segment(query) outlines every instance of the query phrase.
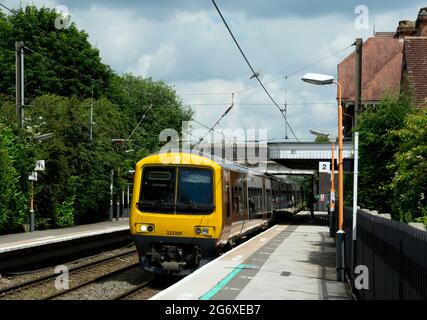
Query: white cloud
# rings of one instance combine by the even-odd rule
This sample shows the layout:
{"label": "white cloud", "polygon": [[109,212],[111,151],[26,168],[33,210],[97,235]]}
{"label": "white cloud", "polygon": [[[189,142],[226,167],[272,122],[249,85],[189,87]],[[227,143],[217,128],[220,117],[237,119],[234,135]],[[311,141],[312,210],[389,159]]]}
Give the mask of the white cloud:
{"label": "white cloud", "polygon": [[[178,93],[227,93],[227,95],[182,95],[183,102],[194,105],[195,118],[208,125],[214,124],[231,102],[231,92],[258,85],[255,79],[250,80],[251,73],[215,10],[210,6],[189,9],[185,6],[173,7],[160,20],[148,7],[139,10],[133,6],[113,6],[107,3],[95,2],[84,9],[70,5],[70,12],[78,27],[87,30],[91,43],[99,48],[104,62],[120,73],[127,72],[163,80],[175,86]],[[303,15],[264,15],[256,16],[253,10],[250,15],[242,10],[236,11],[223,10],[223,14],[254,68],[262,70],[261,79],[266,82],[291,73],[350,45],[356,37],[366,38],[372,35],[374,20],[377,31],[394,31],[400,19],[415,19],[421,4],[402,9],[385,8],[379,13],[377,5],[370,7],[369,29],[356,29],[353,22],[357,15],[345,14],[343,10],[317,16]],[[270,83],[266,85],[274,99],[283,106],[285,91],[287,89],[288,120],[299,138],[312,140],[309,129],[337,132],[337,113],[334,104],[319,104],[319,102],[335,102],[336,90],[335,86],[318,87],[300,82],[300,76],[307,71],[336,75],[337,63],[354,49],[349,49],[297,73],[293,77]],[[223,128],[268,128],[270,137],[278,138],[284,136],[284,120],[275,105],[244,105],[250,103],[267,104],[271,102],[260,87],[234,95],[236,106],[219,125]],[[57,5],[55,1],[37,0],[37,4]],[[220,102],[220,106],[205,105]]]}
{"label": "white cloud", "polygon": [[145,54],[139,57],[136,67],[128,68],[126,71],[129,73],[133,73],[139,75],[146,76],[146,77],[156,73],[159,78],[162,74],[166,74],[172,70],[176,62],[176,50],[171,46],[161,46],[158,51],[151,55]]}

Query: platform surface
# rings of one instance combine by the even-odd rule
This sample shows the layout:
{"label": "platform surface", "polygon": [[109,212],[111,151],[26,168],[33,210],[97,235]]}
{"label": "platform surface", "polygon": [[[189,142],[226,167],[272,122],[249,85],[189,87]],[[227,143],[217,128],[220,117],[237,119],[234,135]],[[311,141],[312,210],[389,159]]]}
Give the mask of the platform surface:
{"label": "platform surface", "polygon": [[279,224],[256,236],[200,268],[172,286],[151,298],[155,300],[286,300],[309,300],[350,299],[344,284],[336,281],[335,258],[335,239],[330,238],[325,213],[317,212],[315,222],[309,222],[309,213],[305,211],[298,214],[286,222]]}
{"label": "platform surface", "polygon": [[31,232],[6,235],[0,236],[0,254],[3,253],[18,250],[60,242],[99,235],[107,233],[111,233],[129,229],[129,218],[125,218],[118,221],[108,222],[103,222],[72,227]]}

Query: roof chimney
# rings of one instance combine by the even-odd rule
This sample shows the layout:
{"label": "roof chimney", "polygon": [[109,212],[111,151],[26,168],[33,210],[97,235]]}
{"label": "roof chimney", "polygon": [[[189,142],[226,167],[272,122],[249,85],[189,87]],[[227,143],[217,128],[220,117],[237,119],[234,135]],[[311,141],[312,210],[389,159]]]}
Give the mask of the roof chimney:
{"label": "roof chimney", "polygon": [[416,21],[402,20],[398,22],[400,23],[399,24],[397,30],[397,34],[399,38],[407,36],[416,36],[418,31],[417,32],[416,25]]}
{"label": "roof chimney", "polygon": [[420,36],[427,37],[427,7],[424,7],[420,9],[417,20],[416,21],[416,27],[418,31],[418,35]]}

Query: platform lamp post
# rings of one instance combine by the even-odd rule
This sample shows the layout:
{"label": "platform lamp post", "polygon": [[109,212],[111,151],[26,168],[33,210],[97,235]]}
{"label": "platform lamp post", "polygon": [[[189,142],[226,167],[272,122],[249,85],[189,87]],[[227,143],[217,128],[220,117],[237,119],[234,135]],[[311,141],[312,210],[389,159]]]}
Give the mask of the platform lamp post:
{"label": "platform lamp post", "polygon": [[335,225],[332,225],[331,222],[334,220],[331,218],[335,216],[335,169],[334,171],[335,155],[334,153],[335,149],[335,136],[331,134],[319,132],[313,130],[309,130],[311,134],[312,134],[318,137],[322,137],[326,138],[331,142],[332,146],[331,168],[331,180],[330,197],[329,208],[330,216],[329,218],[330,222],[330,234],[331,238],[334,235],[335,231],[332,231],[333,226],[335,229]]}
{"label": "platform lamp post", "polygon": [[337,277],[337,281],[344,282],[345,258],[345,244],[344,246],[345,233],[343,229],[344,193],[343,192],[343,147],[342,124],[342,107],[341,103],[342,93],[340,82],[334,80],[334,76],[312,73],[308,73],[301,78],[305,82],[317,85],[325,85],[336,84],[338,88],[338,140],[339,146],[338,181],[339,202],[338,213],[338,227],[336,243],[336,259]]}

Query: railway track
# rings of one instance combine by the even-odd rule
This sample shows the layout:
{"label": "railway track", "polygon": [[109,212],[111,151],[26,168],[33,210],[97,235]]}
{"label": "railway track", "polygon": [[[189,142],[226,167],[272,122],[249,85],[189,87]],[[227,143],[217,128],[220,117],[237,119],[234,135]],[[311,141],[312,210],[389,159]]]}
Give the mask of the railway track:
{"label": "railway track", "polygon": [[97,277],[81,283],[78,285],[72,287],[72,288],[61,290],[49,295],[42,298],[42,300],[51,300],[65,295],[70,293],[81,289],[90,285],[109,278],[132,269],[137,268],[139,267],[139,263],[135,263],[130,265],[113,271],[106,274],[101,275]]}
{"label": "railway track", "polygon": [[128,251],[95,261],[87,263],[74,267],[69,268],[68,272],[70,288],[59,291],[55,289],[54,280],[60,275],[56,273],[51,273],[22,282],[0,289],[0,299],[52,299],[96,282],[126,271],[138,267],[138,258],[135,250]]}
{"label": "railway track", "polygon": [[141,294],[141,292],[142,292],[146,291],[149,286],[153,283],[154,279],[150,279],[150,280],[144,282],[138,285],[133,288],[129,289],[126,291],[113,297],[112,300],[123,300],[137,296]]}

